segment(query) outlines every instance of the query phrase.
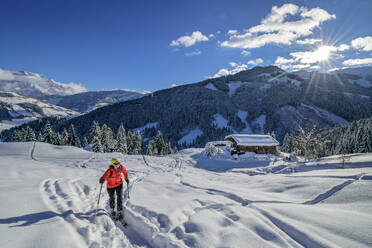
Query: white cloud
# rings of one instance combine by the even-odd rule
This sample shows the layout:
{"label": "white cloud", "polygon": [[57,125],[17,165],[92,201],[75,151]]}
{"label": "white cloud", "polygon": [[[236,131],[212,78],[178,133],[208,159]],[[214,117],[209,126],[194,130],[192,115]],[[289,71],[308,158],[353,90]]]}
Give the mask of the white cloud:
{"label": "white cloud", "polygon": [[343,64],[348,66],[357,65],[372,64],[372,58],[366,58],[362,59],[349,59],[343,62]]}
{"label": "white cloud", "polygon": [[340,70],[340,68],[336,67],[329,69],[328,72],[332,72]]}
{"label": "white cloud", "polygon": [[211,39],[215,37],[215,35],[214,34],[210,34],[209,37],[210,39],[211,37]]}
{"label": "white cloud", "polygon": [[174,83],[170,85],[172,86],[170,87],[177,87],[178,85]]}
{"label": "white cloud", "polygon": [[345,51],[350,49],[350,46],[346,44],[341,44],[338,48],[337,46],[337,50],[340,51]]}
{"label": "white cloud", "polygon": [[263,59],[259,58],[258,58],[254,60],[250,60],[246,63],[249,65],[255,65],[263,63]]}
{"label": "white cloud", "polygon": [[189,47],[195,45],[196,43],[209,40],[207,36],[203,35],[200,31],[194,31],[191,36],[184,36],[180,37],[176,40],[173,40],[170,44],[170,46],[182,46]]}
{"label": "white cloud", "polygon": [[0,69],[0,80],[11,80],[15,79],[14,75],[9,71]]}
{"label": "white cloud", "polygon": [[[260,22],[261,24],[250,28],[243,34],[236,34],[231,36],[229,40],[222,42],[221,45],[225,47],[240,48],[244,49],[261,47],[271,43],[278,44],[284,44],[289,45],[298,38],[308,36],[313,33],[313,29],[319,26],[323,22],[337,17],[320,8],[308,9],[304,7],[299,7],[293,4],[285,4],[281,7],[273,6],[270,14]],[[301,19],[294,21],[284,21],[291,16]]]}
{"label": "white cloud", "polygon": [[289,54],[294,58],[294,60],[299,62],[303,64],[306,64],[311,63],[309,64],[315,63],[326,60],[331,56],[333,52],[337,51],[337,48],[333,46],[323,46],[314,51],[297,52],[293,52]]}
{"label": "white cloud", "polygon": [[200,55],[201,53],[201,51],[197,50],[194,51],[189,53],[185,53],[185,56],[189,57],[196,56]]}
{"label": "white cloud", "polygon": [[231,69],[225,68],[220,69],[218,72],[211,77],[208,78],[215,78],[227,75],[234,74],[247,69],[249,67],[245,64],[239,64],[235,62],[229,62],[230,67],[232,67]]}
{"label": "white cloud", "polygon": [[239,65],[237,63],[233,62],[229,62],[229,65],[232,67],[236,67]]}
{"label": "white cloud", "polygon": [[314,39],[310,38],[312,39],[308,38],[310,39],[298,40],[296,42],[297,44],[304,45],[312,45],[317,43],[321,43],[323,41],[320,39]]}
{"label": "white cloud", "polygon": [[230,30],[226,33],[231,36],[231,35],[235,35],[238,34],[238,30]]}
{"label": "white cloud", "polygon": [[351,41],[351,44],[353,48],[359,49],[365,51],[372,51],[372,36],[367,36],[365,37],[360,37]]}
{"label": "white cloud", "polygon": [[293,59],[289,59],[279,56],[278,56],[275,61],[276,66],[277,65],[281,65],[286,64],[293,63],[296,61]]}
{"label": "white cloud", "polygon": [[221,34],[221,31],[217,31],[217,35]]}
{"label": "white cloud", "polygon": [[246,56],[250,56],[251,54],[251,52],[246,50],[243,50],[241,53],[241,55]]}

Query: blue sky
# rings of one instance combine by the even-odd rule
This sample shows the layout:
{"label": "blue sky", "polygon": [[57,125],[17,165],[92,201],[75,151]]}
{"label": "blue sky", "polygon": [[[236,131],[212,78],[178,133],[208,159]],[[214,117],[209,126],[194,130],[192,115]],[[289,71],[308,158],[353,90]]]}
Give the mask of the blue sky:
{"label": "blue sky", "polygon": [[197,82],[210,77],[232,73],[258,65],[276,64],[287,70],[304,69],[326,70],[345,67],[372,65],[372,59],[372,0],[275,1],[219,0],[201,1],[187,0],[157,1],[115,1],[23,0],[2,0],[0,10],[0,68],[8,70],[25,70],[43,74],[47,77],[63,83],[73,82],[83,84],[87,90],[116,89],[128,89],[153,91],[187,83]]}

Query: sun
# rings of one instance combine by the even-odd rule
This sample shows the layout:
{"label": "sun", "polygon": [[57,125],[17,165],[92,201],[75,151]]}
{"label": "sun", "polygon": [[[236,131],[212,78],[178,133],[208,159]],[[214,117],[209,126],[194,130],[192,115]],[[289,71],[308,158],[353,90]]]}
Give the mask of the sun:
{"label": "sun", "polygon": [[322,46],[320,47],[312,53],[313,58],[314,60],[319,62],[323,61],[327,61],[330,57],[332,50],[333,52],[333,47],[331,46]]}

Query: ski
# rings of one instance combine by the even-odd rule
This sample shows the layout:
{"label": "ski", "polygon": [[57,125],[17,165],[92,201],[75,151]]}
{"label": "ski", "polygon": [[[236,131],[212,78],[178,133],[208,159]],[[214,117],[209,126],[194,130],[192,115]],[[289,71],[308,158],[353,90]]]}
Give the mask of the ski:
{"label": "ski", "polygon": [[127,227],[128,225],[126,221],[125,222],[124,218],[117,215],[110,214],[110,216],[113,220],[115,224],[121,223],[123,227]]}

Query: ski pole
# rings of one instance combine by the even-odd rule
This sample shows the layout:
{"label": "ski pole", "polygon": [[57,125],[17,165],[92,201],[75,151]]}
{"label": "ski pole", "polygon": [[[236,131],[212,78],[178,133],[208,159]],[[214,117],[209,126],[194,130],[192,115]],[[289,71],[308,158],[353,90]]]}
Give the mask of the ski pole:
{"label": "ski pole", "polygon": [[127,191],[128,199],[130,199],[129,190],[129,184],[127,184]]}
{"label": "ski pole", "polygon": [[103,183],[102,183],[100,188],[98,200],[97,205],[96,211],[94,217],[95,218],[96,217],[99,205],[101,193],[102,189]]}

